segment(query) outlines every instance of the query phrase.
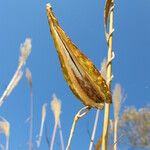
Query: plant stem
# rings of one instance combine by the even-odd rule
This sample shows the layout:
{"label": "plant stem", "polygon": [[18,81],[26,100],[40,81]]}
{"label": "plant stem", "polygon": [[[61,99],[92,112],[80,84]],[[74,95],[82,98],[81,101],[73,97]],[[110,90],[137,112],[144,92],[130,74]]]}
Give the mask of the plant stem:
{"label": "plant stem", "polygon": [[[108,41],[108,61],[107,74],[107,78],[108,82],[107,82],[110,89],[111,84],[112,72],[112,62],[111,64],[112,58],[112,48],[113,38],[112,34],[113,30],[113,22],[114,14],[113,9],[111,9],[110,14],[109,27],[109,31],[110,35]],[[108,137],[108,133],[109,119],[110,109],[110,105],[109,103],[105,103],[104,118],[103,129],[102,144],[102,150],[107,150]],[[114,4],[114,0],[110,1],[113,3],[111,4]]]}
{"label": "plant stem", "polygon": [[90,143],[89,150],[92,150],[93,145],[94,141],[95,134],[97,126],[99,115],[100,110],[99,109],[96,111],[96,115],[94,125],[92,134]]}
{"label": "plant stem", "polygon": [[52,138],[50,146],[50,150],[53,150],[53,147],[56,133],[57,127],[57,123],[56,121],[54,126]]}
{"label": "plant stem", "polygon": [[68,143],[66,149],[67,150],[71,149],[70,148],[71,141],[74,133],[75,127],[79,119],[86,115],[89,111],[91,109],[87,106],[84,107],[78,111],[79,112],[75,115],[74,119],[70,133],[69,140],[68,138]]}
{"label": "plant stem", "polygon": [[118,119],[119,118],[115,119],[114,124],[114,144],[115,142],[114,146],[114,150],[117,150],[117,131],[118,123]]}
{"label": "plant stem", "polygon": [[32,89],[30,89],[31,102],[30,103],[30,123],[29,136],[29,150],[32,150],[33,148],[32,138],[33,126],[33,98]]}
{"label": "plant stem", "polygon": [[5,150],[8,150],[9,148],[9,137],[10,136],[6,137],[6,146]]}
{"label": "plant stem", "polygon": [[59,118],[58,124],[60,137],[61,145],[62,150],[64,150],[64,141],[62,131],[60,119]]}
{"label": "plant stem", "polygon": [[38,137],[37,144],[38,149],[40,145],[43,132],[44,122],[44,120],[42,120],[41,123],[40,131]]}

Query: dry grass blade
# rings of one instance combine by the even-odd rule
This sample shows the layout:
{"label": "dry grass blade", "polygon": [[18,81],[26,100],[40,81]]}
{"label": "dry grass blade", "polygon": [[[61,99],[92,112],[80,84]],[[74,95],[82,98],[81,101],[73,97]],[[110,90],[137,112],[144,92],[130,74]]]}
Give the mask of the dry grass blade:
{"label": "dry grass blade", "polygon": [[8,150],[9,146],[9,141],[10,129],[10,125],[8,121],[2,117],[0,117],[1,121],[0,119],[0,132],[4,133],[6,138],[6,144],[5,149]]}
{"label": "dry grass blade", "polygon": [[82,102],[85,105],[90,107],[94,107],[100,109],[102,109],[104,105],[104,102],[109,103],[111,103],[111,94],[106,82],[103,78],[98,70],[92,62],[80,51],[68,37],[58,23],[58,22],[52,11],[52,8],[50,4],[47,4],[46,8],[47,10],[47,14],[51,32],[51,34],[53,38],[55,46],[57,50],[61,65],[64,76],[72,91]]}
{"label": "dry grass blade", "polygon": [[41,142],[43,132],[44,124],[46,116],[46,108],[47,104],[43,104],[42,109],[42,115],[41,124],[40,131],[37,138],[38,138],[36,142],[37,144],[37,146],[39,149]]}
{"label": "dry grass blade", "polygon": [[0,98],[0,105],[1,107],[4,101],[10,94],[13,90],[18,84],[21,78],[23,73],[22,72],[22,68],[25,63],[27,58],[29,55],[30,54],[32,45],[31,44],[31,39],[27,38],[24,43],[25,44],[22,44],[20,48],[21,50],[21,55],[19,59],[19,62],[18,67],[14,75],[11,80],[6,89]]}
{"label": "dry grass blade", "polygon": [[106,39],[108,42],[109,35],[108,30],[107,32],[108,24],[108,19],[112,6],[113,6],[112,1],[113,0],[106,0],[106,2],[104,12],[104,26]]}

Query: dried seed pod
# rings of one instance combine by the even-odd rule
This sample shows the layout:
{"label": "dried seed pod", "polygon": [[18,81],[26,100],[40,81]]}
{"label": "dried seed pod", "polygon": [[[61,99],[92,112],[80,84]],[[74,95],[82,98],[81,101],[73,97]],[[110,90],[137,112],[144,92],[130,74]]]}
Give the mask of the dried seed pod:
{"label": "dried seed pod", "polygon": [[113,102],[112,101],[110,90],[107,85],[105,80],[102,77],[99,71],[98,70],[90,60],[76,47],[59,25],[58,21],[57,20],[52,11],[52,8],[50,4],[47,4],[46,8],[47,12],[47,15],[50,27],[51,34],[59,57],[62,70],[65,78],[70,88],[75,95],[82,101],[84,105],[91,107],[96,107],[94,108],[102,109],[104,105],[104,102],[109,103]]}

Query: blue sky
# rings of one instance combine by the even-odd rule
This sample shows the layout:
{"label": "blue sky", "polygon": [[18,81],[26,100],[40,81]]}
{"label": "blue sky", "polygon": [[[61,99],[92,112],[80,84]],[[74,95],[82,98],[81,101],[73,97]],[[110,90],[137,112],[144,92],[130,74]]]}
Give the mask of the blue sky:
{"label": "blue sky", "polygon": [[[1,51],[0,60],[0,93],[2,94],[5,89],[16,69],[18,64],[18,59],[20,52],[20,44],[23,43],[26,37],[32,38],[32,52],[27,61],[26,66],[29,67],[32,73],[33,81],[34,105],[34,128],[33,135],[35,140],[40,128],[41,112],[42,103],[48,103],[46,123],[48,127],[48,131],[49,137],[51,137],[54,123],[53,115],[50,109],[50,101],[54,92],[62,102],[62,110],[61,119],[65,144],[66,145],[74,115],[83,105],[77,100],[68,87],[64,79],[61,71],[58,57],[49,32],[49,28],[46,15],[45,6],[48,1],[27,0],[23,1],[19,0],[0,0],[0,53]],[[116,56],[113,62],[113,70],[114,78],[112,84],[112,90],[116,82],[120,83],[128,97],[122,107],[122,111],[125,106],[134,106],[138,108],[143,107],[149,104],[150,94],[150,82],[149,78],[150,74],[149,68],[150,64],[150,44],[149,46],[150,24],[149,16],[150,12],[150,0],[131,0],[122,1],[116,0],[115,9],[115,22],[114,43],[113,48]],[[99,68],[103,58],[107,56],[107,46],[104,33],[103,20],[104,0],[97,0],[93,1],[89,0],[75,0],[65,0],[61,1],[50,1],[53,7],[54,12],[63,28],[72,40],[93,62]],[[27,150],[27,146],[29,125],[25,121],[29,115],[30,101],[28,84],[24,75],[23,78],[19,84],[0,109],[0,115],[6,118],[11,123],[10,144],[10,150]],[[88,149],[89,143],[89,136],[87,132],[88,127],[91,132],[96,110],[92,110],[84,119],[80,120],[77,126],[70,149]],[[99,121],[99,127],[97,133],[97,138],[101,131],[103,119],[103,113],[101,113]],[[44,134],[40,150],[48,149]],[[54,149],[59,150],[60,144],[58,135],[57,135]],[[4,138],[0,135],[0,140]]]}

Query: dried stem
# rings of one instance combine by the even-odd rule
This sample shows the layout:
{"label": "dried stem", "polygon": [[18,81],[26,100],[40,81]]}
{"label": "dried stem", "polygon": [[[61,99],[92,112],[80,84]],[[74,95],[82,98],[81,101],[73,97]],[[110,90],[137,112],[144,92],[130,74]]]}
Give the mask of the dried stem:
{"label": "dried stem", "polygon": [[[109,31],[110,35],[109,33],[108,44],[108,59],[107,74],[107,79],[108,83],[107,81],[109,88],[110,88],[112,76],[112,62],[111,64],[112,60],[112,48],[113,38],[112,34],[114,29],[113,28],[113,24],[114,12],[113,10],[115,9],[111,9],[110,12],[109,28]],[[103,129],[102,144],[102,150],[107,150],[108,134],[109,119],[110,109],[110,105],[109,103],[105,103],[104,118]],[[114,5],[114,0],[112,0],[111,2],[112,4],[112,8]]]}
{"label": "dried stem", "polygon": [[6,137],[6,145],[5,150],[8,150],[9,148],[9,137]]}
{"label": "dried stem", "polygon": [[95,135],[98,122],[99,114],[100,110],[99,109],[96,111],[96,115],[94,125],[92,134],[90,143],[89,150],[92,150],[93,144],[94,143],[94,139]]}
{"label": "dried stem", "polygon": [[46,116],[46,108],[47,104],[45,104],[47,103],[43,104],[42,109],[42,114],[41,125],[40,130],[37,141],[36,140],[37,144],[37,147],[38,149],[40,145],[43,132],[44,124]]}
{"label": "dried stem", "polygon": [[117,118],[114,122],[114,144],[115,142],[114,146],[114,150],[117,150],[117,134],[118,124],[118,120]]}
{"label": "dried stem", "polygon": [[59,118],[58,124],[60,137],[61,145],[62,150],[64,150],[64,141],[63,137],[61,124],[60,120]]}
{"label": "dried stem", "polygon": [[80,118],[81,118],[87,114],[89,112],[90,108],[87,106],[84,107],[78,111],[78,112],[74,118],[74,119],[70,133],[69,140],[68,138],[68,143],[66,149],[67,150],[71,149],[70,148],[71,141],[73,136],[76,124]]}
{"label": "dried stem", "polygon": [[33,144],[32,140],[33,136],[32,133],[33,135],[33,97],[32,82],[32,76],[30,71],[27,67],[26,72],[26,77],[28,81],[30,90],[30,121],[29,136],[29,150],[32,150],[33,148]]}
{"label": "dried stem", "polygon": [[33,139],[33,95],[34,94],[30,93],[31,95],[30,108],[30,124],[29,135],[30,133],[29,138],[29,150],[32,150],[33,148],[32,137]]}
{"label": "dried stem", "polygon": [[53,147],[56,133],[57,127],[57,123],[56,121],[54,127],[53,131],[52,138],[50,146],[50,150],[53,150]]}

